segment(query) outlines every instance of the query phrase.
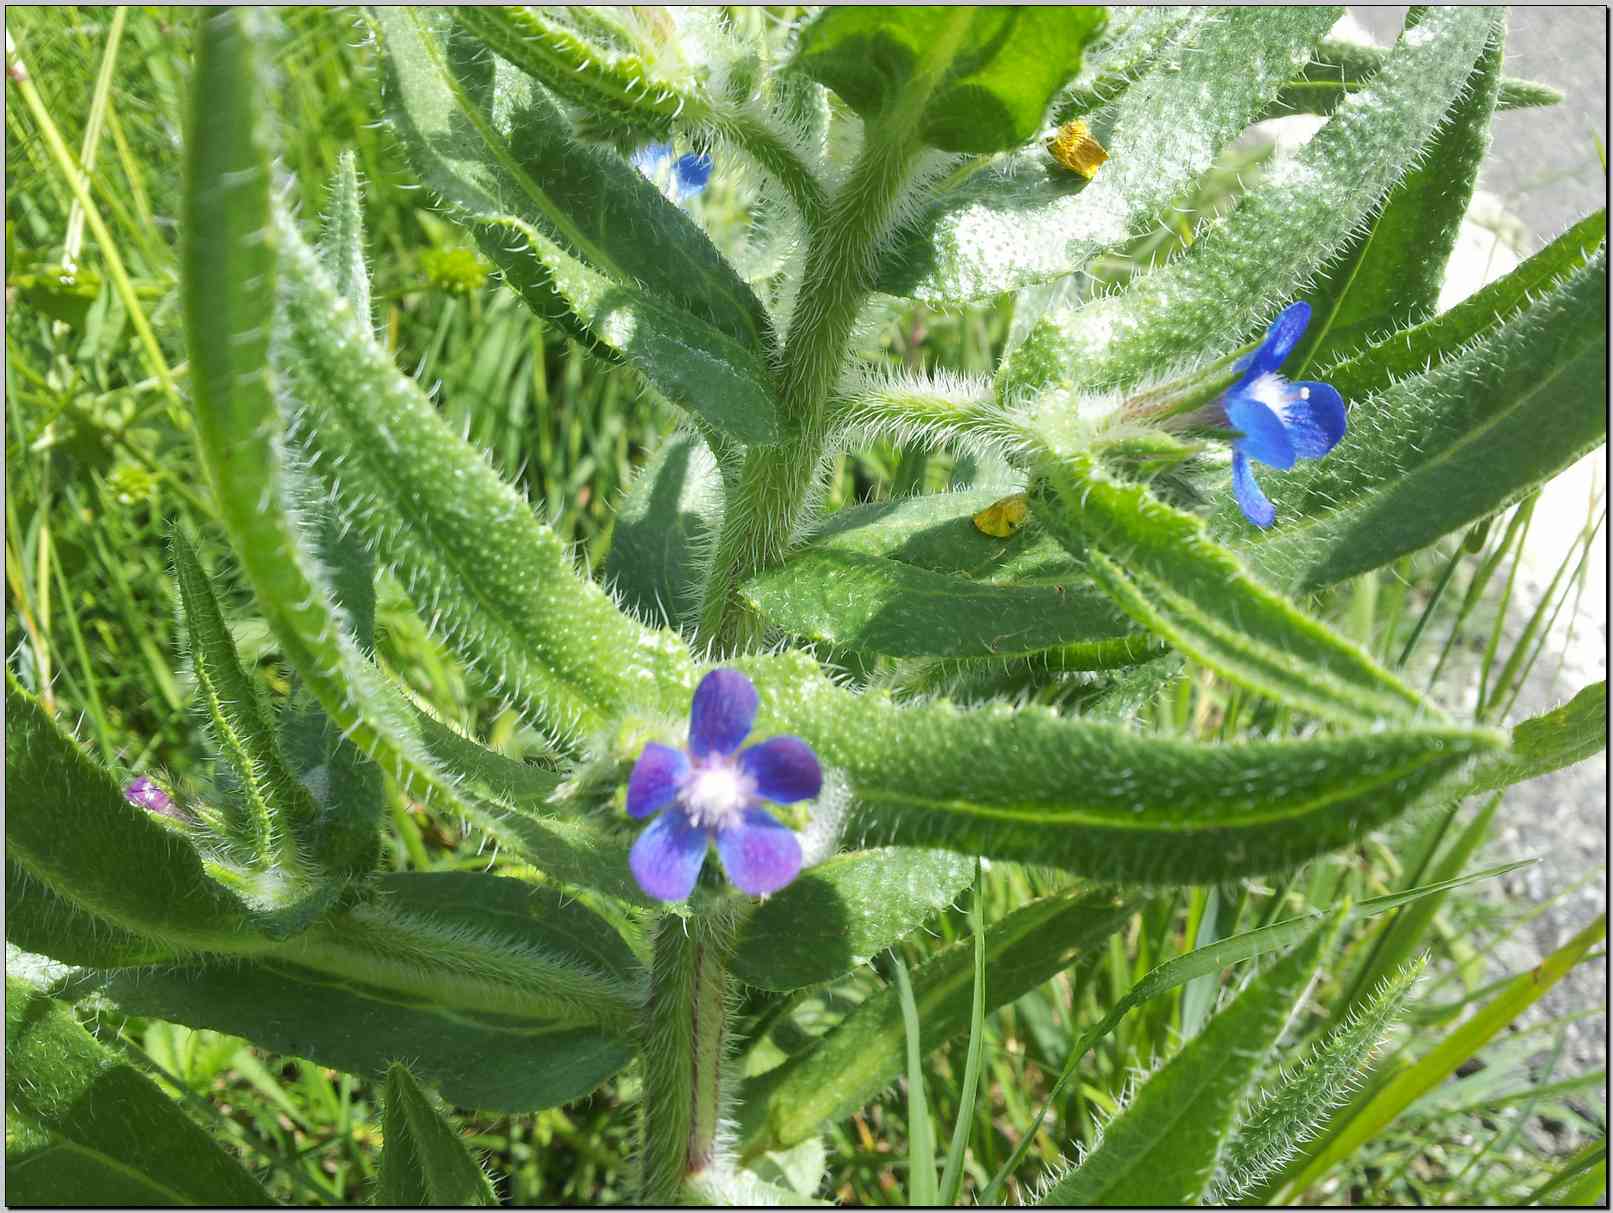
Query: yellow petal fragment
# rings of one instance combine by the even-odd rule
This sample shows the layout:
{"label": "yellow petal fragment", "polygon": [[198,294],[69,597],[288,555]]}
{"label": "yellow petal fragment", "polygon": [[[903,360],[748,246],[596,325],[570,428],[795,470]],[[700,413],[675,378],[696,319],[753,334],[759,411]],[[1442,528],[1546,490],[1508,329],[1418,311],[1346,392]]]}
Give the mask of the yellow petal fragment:
{"label": "yellow petal fragment", "polygon": [[1028,499],[1025,493],[1017,493],[998,500],[973,516],[973,524],[978,531],[989,536],[1002,539],[1010,538],[1025,525],[1028,513]]}
{"label": "yellow petal fragment", "polygon": [[1107,150],[1092,135],[1085,121],[1074,119],[1061,126],[1047,144],[1048,151],[1059,164],[1089,180],[1093,178],[1100,167],[1108,158]]}

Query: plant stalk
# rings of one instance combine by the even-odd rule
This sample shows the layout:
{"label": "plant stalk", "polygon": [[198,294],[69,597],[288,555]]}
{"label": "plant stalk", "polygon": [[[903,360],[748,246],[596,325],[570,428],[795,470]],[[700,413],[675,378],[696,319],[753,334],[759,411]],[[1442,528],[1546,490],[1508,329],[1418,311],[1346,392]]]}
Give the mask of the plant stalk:
{"label": "plant stalk", "polygon": [[676,1204],[684,1184],[707,1169],[715,1159],[717,1126],[722,1105],[722,1068],[727,1041],[728,983],[725,928],[709,917],[663,914],[654,932],[651,987],[642,1025],[644,1088],[640,1118],[640,1205]]}

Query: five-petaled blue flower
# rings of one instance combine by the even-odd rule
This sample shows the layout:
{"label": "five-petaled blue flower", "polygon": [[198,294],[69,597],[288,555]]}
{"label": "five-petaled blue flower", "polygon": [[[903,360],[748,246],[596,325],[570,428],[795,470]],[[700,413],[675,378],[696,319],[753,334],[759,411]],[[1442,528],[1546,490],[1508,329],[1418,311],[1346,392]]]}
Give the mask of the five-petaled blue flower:
{"label": "five-petaled blue flower", "polygon": [[738,747],[751,730],[759,700],[753,683],[737,670],[719,669],[704,676],[693,697],[687,752],[654,742],[646,744],[629,778],[626,810],[635,819],[661,812],[631,847],[630,867],[643,892],[662,901],[680,901],[692,892],[713,835],[724,868],[735,886],[752,895],[768,894],[788,884],[800,870],[803,856],[796,836],[759,806],[763,800],[786,804],[816,797],[822,785],[821,769],[813,750],[799,738],[781,735],[742,750]]}
{"label": "five-petaled blue flower", "polygon": [[[671,145],[663,142],[644,145],[633,154],[632,162],[641,172],[659,185],[680,203],[699,194],[706,187],[714,167],[714,160],[707,152],[690,152],[673,158]],[[669,181],[663,181],[668,160],[672,161]]]}
{"label": "five-petaled blue flower", "polygon": [[1310,318],[1310,306],[1302,301],[1290,305],[1275,320],[1259,347],[1241,363],[1242,377],[1221,399],[1229,424],[1242,434],[1233,447],[1233,484],[1235,497],[1244,515],[1258,527],[1269,528],[1275,520],[1275,508],[1256,483],[1250,463],[1252,459],[1284,471],[1291,468],[1298,458],[1320,459],[1335,447],[1347,430],[1344,400],[1332,386],[1318,382],[1289,383],[1276,372],[1304,334]]}

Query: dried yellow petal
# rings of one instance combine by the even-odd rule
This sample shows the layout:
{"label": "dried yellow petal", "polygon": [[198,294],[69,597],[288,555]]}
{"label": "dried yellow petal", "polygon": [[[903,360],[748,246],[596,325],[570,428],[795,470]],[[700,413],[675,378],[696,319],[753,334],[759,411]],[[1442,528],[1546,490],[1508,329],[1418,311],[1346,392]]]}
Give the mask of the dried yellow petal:
{"label": "dried yellow petal", "polygon": [[1063,125],[1047,143],[1048,151],[1059,164],[1089,180],[1094,177],[1098,169],[1108,158],[1107,150],[1092,135],[1085,122],[1080,119],[1073,119]]}
{"label": "dried yellow petal", "polygon": [[1026,494],[1018,493],[1000,499],[973,516],[973,524],[978,531],[992,537],[1006,539],[1011,537],[1024,526],[1028,513],[1028,500]]}

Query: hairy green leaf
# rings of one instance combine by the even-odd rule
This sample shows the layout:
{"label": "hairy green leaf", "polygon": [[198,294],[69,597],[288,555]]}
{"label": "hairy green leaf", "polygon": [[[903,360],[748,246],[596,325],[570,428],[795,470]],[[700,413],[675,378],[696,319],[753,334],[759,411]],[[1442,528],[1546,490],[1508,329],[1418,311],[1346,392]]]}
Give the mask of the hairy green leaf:
{"label": "hairy green leaf", "polygon": [[620,601],[642,619],[670,628],[691,621],[697,611],[703,558],[715,540],[723,502],[722,487],[716,464],[705,443],[695,434],[679,432],[669,436],[646,463],[618,508],[604,574]]}
{"label": "hairy green leaf", "polygon": [[[152,938],[175,948],[248,952],[265,944],[253,912],[243,901],[208,877],[194,848],[178,833],[160,824],[145,810],[130,804],[110,774],[94,764],[7,671],[5,846],[8,860],[70,907],[132,935]],[[48,937],[36,940],[34,949],[53,956]]]}
{"label": "hairy green leaf", "polygon": [[1485,338],[1529,308],[1536,298],[1553,290],[1576,271],[1606,242],[1606,213],[1604,209],[1582,219],[1540,251],[1507,274],[1436,317],[1402,331],[1319,373],[1349,401],[1362,401],[1405,377],[1423,373],[1435,364],[1462,355],[1475,339]]}
{"label": "hairy green leaf", "polygon": [[160,1205],[263,1206],[272,1203],[264,1188],[135,1067],[96,1040],[78,1024],[69,1008],[22,981],[6,979],[6,1183],[8,1204],[147,1207]]}
{"label": "hairy green leaf", "polygon": [[386,1073],[383,1124],[384,1141],[376,1199],[378,1204],[407,1207],[426,1206],[495,1206],[499,1201],[491,1183],[447,1116],[438,1109],[403,1063],[394,1063]]}
{"label": "hairy green leaf", "polygon": [[1567,703],[1551,711],[1522,722],[1513,729],[1511,749],[1506,756],[1476,766],[1471,779],[1453,790],[1453,797],[1500,790],[1574,764],[1605,750],[1608,732],[1607,685],[1605,680],[1584,687]]}
{"label": "hairy green leaf", "polygon": [[1598,943],[1606,939],[1605,913],[1530,971],[1521,973],[1494,998],[1412,1063],[1405,1064],[1367,1102],[1303,1154],[1303,1165],[1291,1169],[1284,1189],[1291,1198],[1298,1198],[1340,1161],[1353,1155],[1364,1142],[1371,1140],[1420,1096],[1450,1076],[1458,1067],[1562,979]]}
{"label": "hairy green leaf", "polygon": [[[743,1086],[740,1133],[746,1156],[796,1144],[816,1132],[821,1123],[851,1114],[897,1077],[905,1063],[905,1031],[897,989],[887,987],[861,1004],[838,1028],[811,1047]],[[1003,1006],[1067,968],[1080,955],[1102,944],[1129,920],[1133,907],[1106,895],[1071,890],[1034,901],[987,930],[987,1009]],[[912,972],[916,1010],[924,1027],[926,1049],[936,1048],[968,1029],[972,1007],[974,942],[965,939],[941,951]]]}
{"label": "hairy green leaf", "polygon": [[1337,17],[1337,6],[1252,9],[1229,7],[1192,11],[1171,29],[1170,40],[1145,73],[1092,123],[1110,155],[1091,183],[1056,166],[1044,152],[1034,151],[980,172],[940,195],[885,255],[878,272],[879,290],[935,303],[960,302],[1071,274],[1102,252],[1141,234],[1194,179],[1209,169],[1217,152],[1247,126]]}
{"label": "hairy green leaf", "polygon": [[25,867],[8,855],[5,867],[5,938],[25,950],[72,965],[105,968],[134,967],[172,959],[178,949],[169,944],[126,931],[58,896],[49,886],[34,880]]}
{"label": "hairy green leaf", "polygon": [[456,1009],[273,960],[227,965],[192,965],[102,976],[97,988],[124,1011],[243,1037],[266,1049],[379,1080],[399,1058],[455,1105],[516,1114],[556,1106],[587,1095],[628,1062],[633,1049],[625,1039],[596,1028],[559,1025],[543,1019]]}
{"label": "hairy green leaf", "polygon": [[415,384],[399,375],[386,354],[359,327],[290,226],[282,230],[286,292],[287,348],[278,352],[295,393],[305,439],[332,467],[333,488],[348,517],[355,518],[374,549],[396,561],[402,580],[421,610],[434,616],[459,655],[563,739],[602,727],[611,711],[656,695],[687,658],[674,635],[647,631],[622,615],[600,588],[576,574],[560,540],[469,445],[457,437]]}
{"label": "hairy green leaf", "polygon": [[255,861],[266,866],[277,860],[286,860],[294,873],[299,865],[299,846],[311,860],[321,858],[317,835],[321,813],[312,796],[291,771],[277,741],[267,705],[255,682],[245,672],[209,581],[188,539],[177,528],[171,535],[171,549],[187,633],[190,664],[202,703],[211,721],[212,736],[238,776],[245,812],[234,833],[248,846]]}
{"label": "hairy green leaf", "polygon": [[1382,721],[1441,720],[1441,713],[1362,650],[1257,581],[1233,553],[1210,540],[1203,521],[1156,498],[1144,486],[1108,479],[1088,453],[1042,462],[1050,496],[1032,497],[1044,520],[1075,552],[1084,549],[1097,582],[1131,616],[1177,648],[1242,686],[1326,718],[1371,727]]}
{"label": "hairy green leaf", "polygon": [[842,646],[858,652],[903,657],[1012,657],[1060,646],[1061,669],[1098,668],[1129,663],[1149,655],[1147,643],[1132,645],[1137,629],[1084,579],[1067,585],[989,584],[896,561],[839,550],[808,548],[795,554],[783,568],[759,575],[742,588],[743,597],[773,626],[796,636]]}
{"label": "hairy green leaf", "polygon": [[1465,92],[1459,97],[1417,163],[1391,190],[1382,207],[1353,238],[1308,296],[1312,307],[1312,322],[1287,365],[1297,380],[1308,366],[1328,364],[1379,334],[1395,331],[1427,317],[1437,304],[1446,268],[1490,142],[1490,130],[1498,96],[1505,20],[1497,13],[1486,48],[1474,67]]}
{"label": "hairy green leaf", "polygon": [[1321,587],[1386,563],[1510,505],[1606,438],[1606,253],[1601,251],[1560,286],[1490,337],[1422,375],[1406,379],[1352,409],[1349,434],[1328,457],[1265,481],[1281,521],[1257,538],[1229,504],[1211,521],[1216,533],[1248,539],[1250,561],[1274,583],[1297,590]]}
{"label": "hairy green leaf", "polygon": [[1505,736],[1490,730],[1410,725],[1351,736],[1234,744],[1198,745],[1057,716],[1044,709],[1001,705],[967,712],[941,702],[899,707],[875,693],[853,695],[835,688],[802,656],[742,660],[763,694],[756,734],[793,733],[809,741],[825,765],[844,774],[852,795],[844,836],[862,845],[922,846],[1048,865],[1108,880],[1211,883],[1242,874],[1275,870],[1358,839],[1431,792],[1470,758],[1504,746]]}
{"label": "hairy green leaf", "polygon": [[1314,978],[1343,918],[1337,911],[1330,920],[1317,926],[1307,940],[1257,978],[1143,1085],[1120,1113],[1106,1124],[1101,1142],[1043,1194],[1038,1204],[1060,1206],[1123,1205],[1181,1205],[1198,1203],[1214,1177],[1217,1162],[1244,1098]]}
{"label": "hairy green leaf", "polygon": [[364,326],[373,325],[370,282],[365,256],[362,196],[357,174],[355,153],[348,148],[340,154],[337,171],[330,184],[319,246],[320,257],[337,292],[349,302],[353,312]]}
{"label": "hairy green leaf", "polygon": [[1199,237],[1183,257],[1138,278],[1123,292],[1081,306],[1055,309],[1041,319],[998,373],[999,392],[1010,395],[1058,384],[1085,389],[1135,384],[1216,346],[1229,348],[1248,338],[1270,317],[1274,302],[1287,299],[1346,243],[1350,232],[1367,218],[1429,139],[1465,84],[1488,38],[1493,17],[1489,9],[1433,7],[1421,23],[1404,34],[1372,83],[1340,105],[1326,125],[1292,158],[1275,164],[1226,218]]}
{"label": "hairy green leaf", "polygon": [[1360,1082],[1383,1038],[1397,1019],[1424,966],[1421,960],[1407,965],[1381,983],[1368,1000],[1350,1012],[1346,1021],[1317,1043],[1295,1069],[1261,1097],[1223,1149],[1209,1199],[1218,1204],[1232,1204],[1292,1158],[1297,1147],[1315,1136],[1333,1110],[1341,1106]]}
{"label": "hairy green leaf", "polygon": [[[1331,114],[1348,94],[1358,90],[1381,68],[1389,52],[1375,46],[1327,38],[1316,49],[1310,61],[1299,75],[1287,85],[1264,117],[1273,117],[1296,113]],[[1497,109],[1502,110],[1555,105],[1563,100],[1563,94],[1552,86],[1510,77],[1502,77]]]}
{"label": "hairy green leaf", "polygon": [[1101,29],[1106,16],[1102,7],[1018,6],[970,8],[868,6],[827,8],[801,33],[795,63],[801,70],[836,92],[865,120],[874,120],[911,102],[912,81],[923,78],[924,107],[918,130],[923,141],[944,151],[984,154],[1018,146],[1038,132],[1053,94],[1080,70],[1082,49]]}
{"label": "hairy green leaf", "polygon": [[735,976],[751,985],[785,991],[840,977],[907,935],[955,899],[971,878],[972,864],[963,857],[942,852],[884,849],[840,854],[803,873],[787,887],[749,910],[738,929],[730,967]]}

